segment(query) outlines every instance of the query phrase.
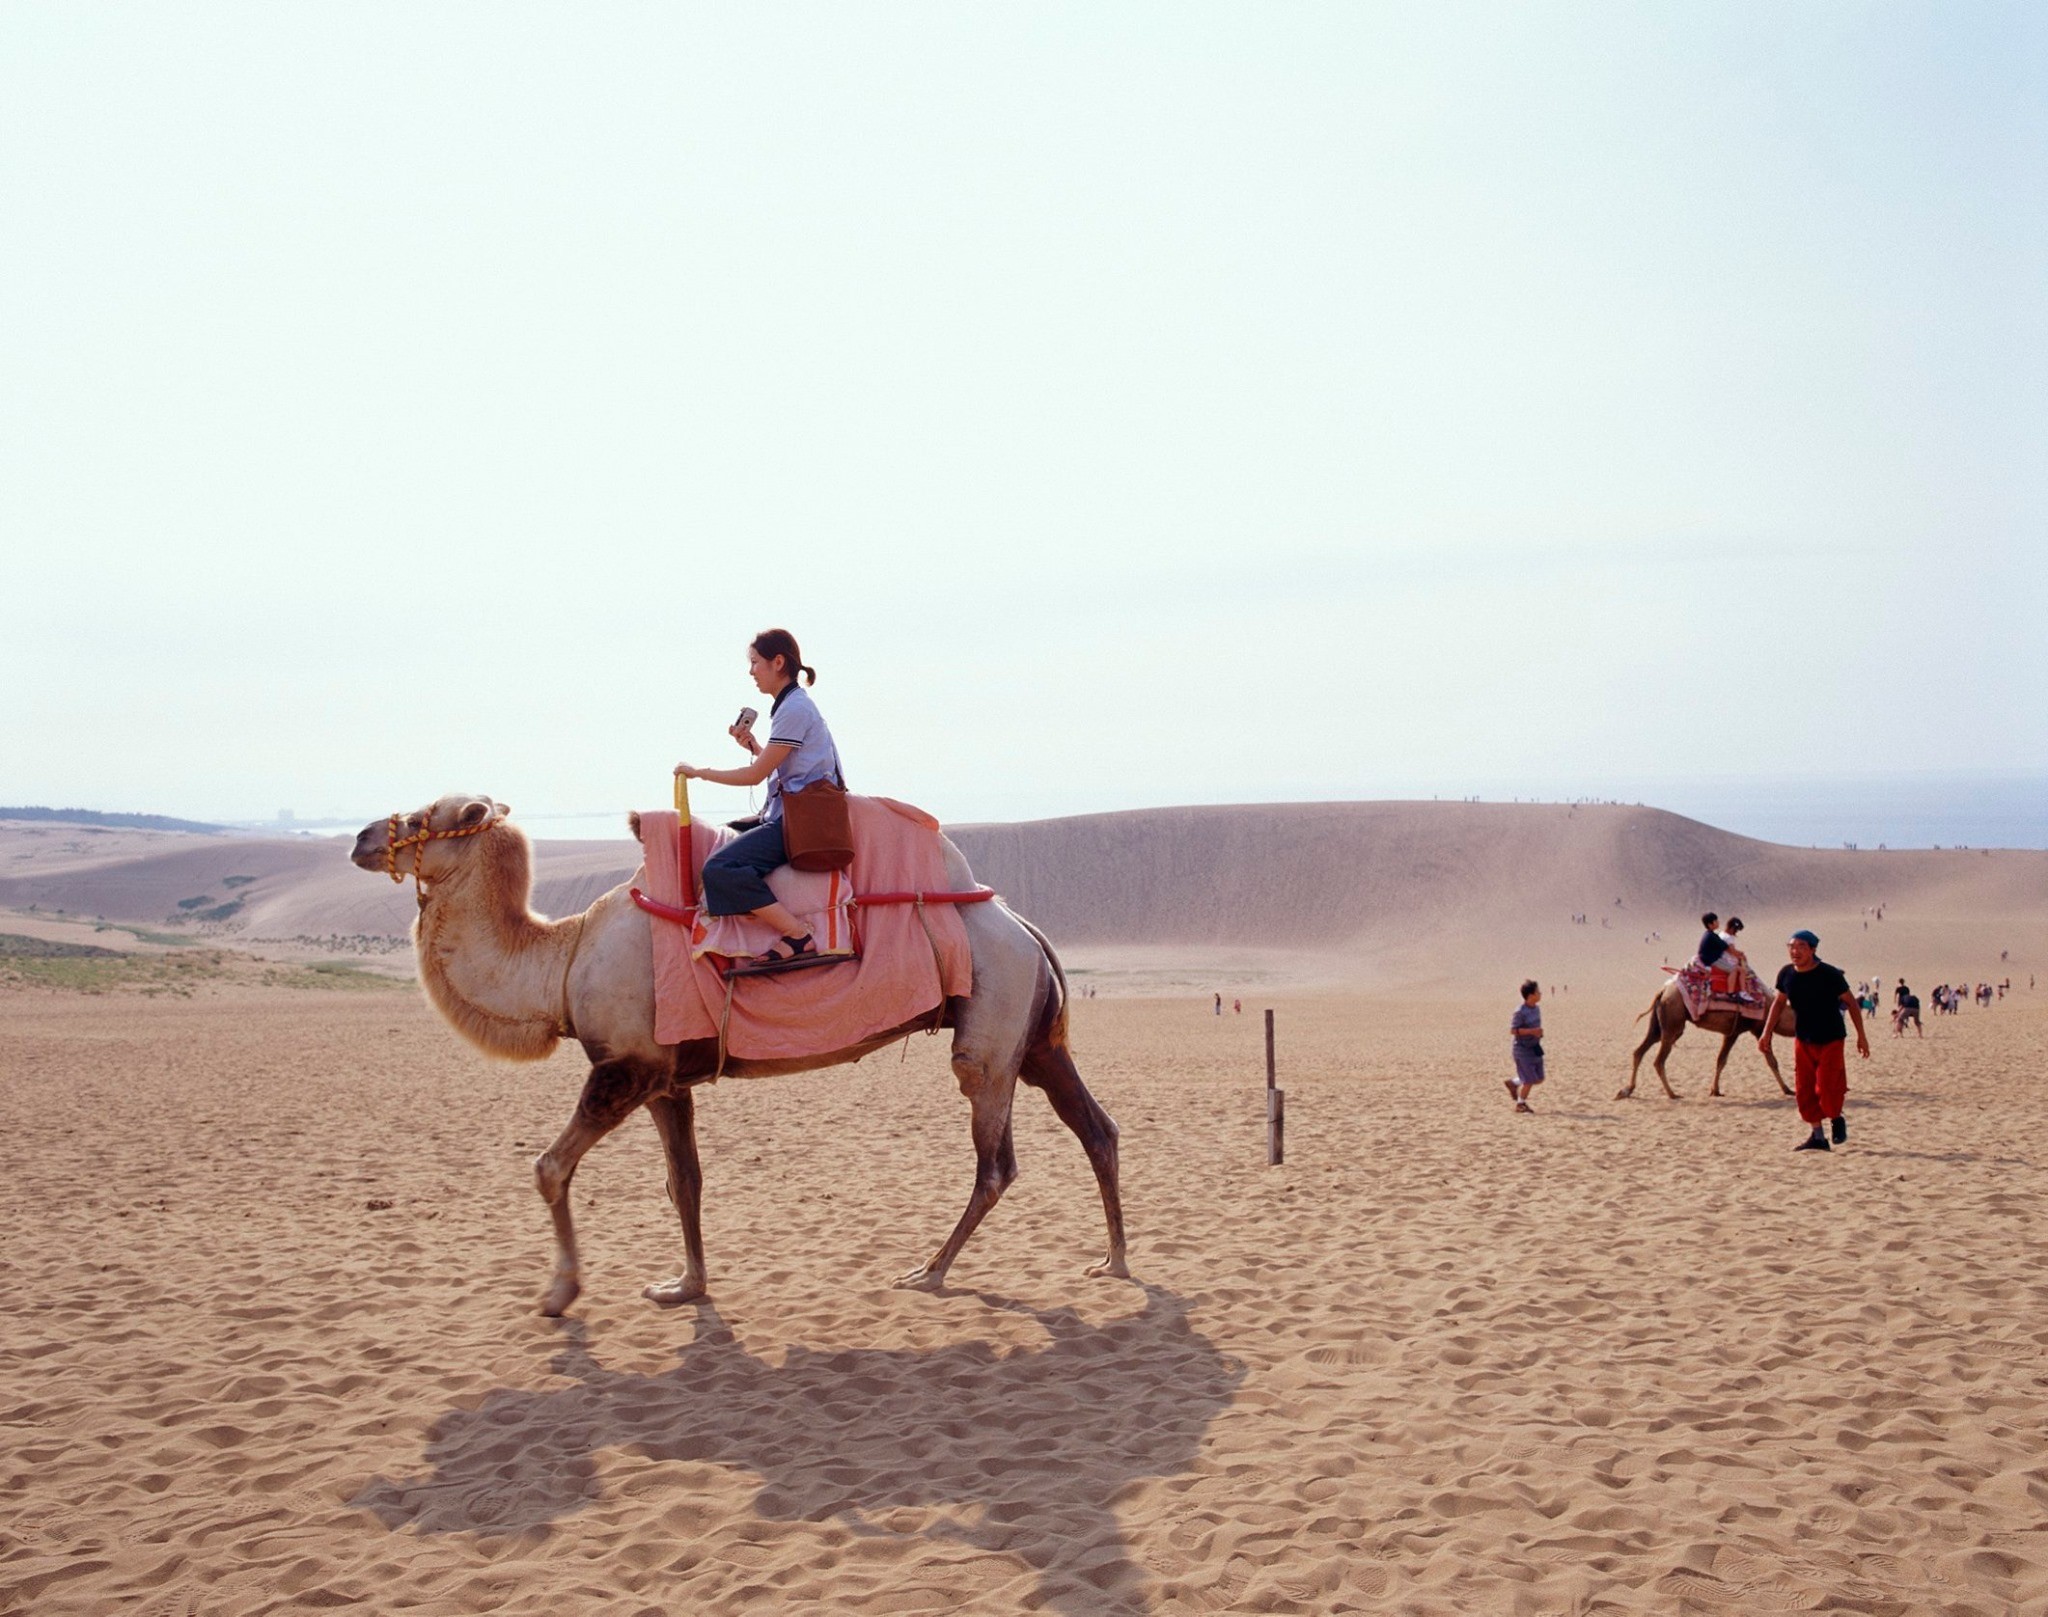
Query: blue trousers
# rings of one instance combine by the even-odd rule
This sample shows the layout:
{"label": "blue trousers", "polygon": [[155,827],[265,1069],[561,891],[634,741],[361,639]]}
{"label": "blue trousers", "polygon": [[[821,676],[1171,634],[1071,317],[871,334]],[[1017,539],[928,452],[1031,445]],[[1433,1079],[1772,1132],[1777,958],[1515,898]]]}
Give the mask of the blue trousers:
{"label": "blue trousers", "polygon": [[779,817],[747,831],[709,856],[702,870],[703,899],[708,913],[715,916],[747,914],[777,902],[765,879],[767,873],[787,862],[783,827]]}

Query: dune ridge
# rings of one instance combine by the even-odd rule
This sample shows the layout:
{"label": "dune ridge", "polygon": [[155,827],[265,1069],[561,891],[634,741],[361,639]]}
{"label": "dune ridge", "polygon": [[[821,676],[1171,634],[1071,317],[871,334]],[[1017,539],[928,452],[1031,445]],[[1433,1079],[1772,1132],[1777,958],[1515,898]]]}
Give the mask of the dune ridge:
{"label": "dune ridge", "polygon": [[[2033,850],[1822,850],[1767,844],[1650,807],[1489,803],[1358,802],[1170,808],[949,828],[978,874],[1064,946],[1317,951],[1357,969],[1428,974],[1503,969],[1536,953],[1568,976],[1642,970],[1685,953],[1700,908],[1745,909],[1753,926],[1820,924],[1834,937],[1847,925],[1866,930],[1877,909],[1948,917],[1951,952],[1968,952],[1973,969],[2048,916],[2048,852]],[[11,824],[0,826],[0,909],[57,911],[247,943],[349,937],[402,941],[415,911],[411,892],[352,868],[345,840],[233,838]],[[633,873],[638,849],[625,842],[537,842],[534,906],[544,914],[572,914]]]}

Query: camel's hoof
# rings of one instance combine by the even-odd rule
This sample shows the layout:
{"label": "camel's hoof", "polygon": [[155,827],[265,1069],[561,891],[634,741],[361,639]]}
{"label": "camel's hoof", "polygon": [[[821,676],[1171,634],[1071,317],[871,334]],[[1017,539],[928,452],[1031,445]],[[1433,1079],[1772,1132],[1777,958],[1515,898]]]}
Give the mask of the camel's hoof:
{"label": "camel's hoof", "polygon": [[1106,1278],[1129,1279],[1130,1275],[1125,1259],[1120,1255],[1108,1257],[1088,1267],[1084,1274],[1090,1278]]}
{"label": "camel's hoof", "polygon": [[543,1316],[552,1318],[561,1316],[580,1294],[580,1283],[575,1277],[557,1277],[541,1296],[537,1309]]}
{"label": "camel's hoof", "polygon": [[926,1265],[900,1276],[894,1283],[894,1288],[916,1290],[936,1293],[944,1288],[944,1276]]}
{"label": "camel's hoof", "polygon": [[668,1281],[650,1284],[643,1288],[643,1297],[665,1307],[673,1307],[699,1299],[707,1294],[707,1286],[702,1279],[685,1274]]}
{"label": "camel's hoof", "polygon": [[1617,1100],[1625,1100],[1633,1098],[1634,1091],[1633,1088],[1628,1088],[1618,1092],[1615,1098]]}

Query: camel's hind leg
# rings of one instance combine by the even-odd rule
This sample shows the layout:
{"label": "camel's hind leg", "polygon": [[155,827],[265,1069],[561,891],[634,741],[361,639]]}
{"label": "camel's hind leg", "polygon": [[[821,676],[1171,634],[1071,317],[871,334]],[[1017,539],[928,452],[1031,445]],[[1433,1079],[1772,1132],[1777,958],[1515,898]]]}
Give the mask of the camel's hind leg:
{"label": "camel's hind leg", "polygon": [[1741,1025],[1739,1021],[1735,1027],[1724,1033],[1715,1063],[1712,1085],[1710,1089],[1710,1098],[1719,1098],[1721,1094],[1721,1079],[1731,1051],[1741,1033]]}
{"label": "camel's hind leg", "polygon": [[[1648,1027],[1642,1040],[1632,1053],[1629,1078],[1626,1086],[1617,1093],[1616,1099],[1631,1099],[1635,1092],[1642,1058],[1662,1037],[1662,1000],[1654,1000],[1647,1013]],[[1659,1054],[1659,1060],[1669,1047],[1668,1043]]]}
{"label": "camel's hind leg", "polygon": [[1629,1077],[1626,1086],[1617,1093],[1616,1099],[1632,1098],[1635,1092],[1642,1058],[1661,1036],[1656,1012],[1653,1008],[1650,1018],[1650,1026],[1643,1039],[1632,1053]]}
{"label": "camel's hind leg", "polygon": [[1685,1023],[1680,1023],[1675,1029],[1661,1038],[1659,1047],[1652,1061],[1653,1070],[1661,1083],[1668,1098],[1675,1100],[1682,1098],[1669,1082],[1665,1064],[1671,1050],[1684,1031]]}
{"label": "camel's hind leg", "polygon": [[1781,1090],[1783,1095],[1790,1096],[1795,1093],[1791,1085],[1786,1084],[1773,1050],[1764,1046],[1761,1041],[1762,1026],[1760,1022],[1752,1025],[1746,1025],[1746,1030],[1758,1041],[1760,1053]]}
{"label": "camel's hind leg", "polygon": [[571,1121],[554,1143],[533,1162],[537,1188],[551,1209],[556,1243],[554,1275],[538,1303],[541,1314],[558,1317],[580,1293],[580,1264],[570,1206],[570,1184],[583,1155],[645,1101],[657,1078],[632,1062],[606,1061],[593,1067]]}
{"label": "camel's hind leg", "polygon": [[677,1094],[652,1098],[646,1104],[662,1140],[668,1163],[668,1193],[681,1221],[687,1258],[683,1273],[673,1279],[644,1287],[643,1296],[665,1305],[675,1305],[704,1296],[708,1286],[701,1229],[701,1200],[703,1179],[694,1130],[694,1103],[691,1089],[683,1088]]}
{"label": "camel's hind leg", "polygon": [[1108,1247],[1105,1259],[1087,1269],[1088,1275],[1129,1278],[1118,1175],[1118,1128],[1113,1120],[1088,1091],[1064,1043],[1050,1037],[1038,1043],[1026,1054],[1021,1073],[1024,1082],[1044,1091],[1058,1116],[1082,1143],[1097,1177],[1107,1225]]}
{"label": "camel's hind leg", "polygon": [[950,1237],[928,1262],[898,1279],[898,1286],[928,1290],[940,1290],[952,1264],[979,1224],[1018,1175],[1011,1129],[1011,1114],[1016,1078],[1015,1066],[993,1067],[957,1048],[952,1063],[959,1085],[972,1104],[971,1130],[977,1157],[976,1180],[967,1205]]}

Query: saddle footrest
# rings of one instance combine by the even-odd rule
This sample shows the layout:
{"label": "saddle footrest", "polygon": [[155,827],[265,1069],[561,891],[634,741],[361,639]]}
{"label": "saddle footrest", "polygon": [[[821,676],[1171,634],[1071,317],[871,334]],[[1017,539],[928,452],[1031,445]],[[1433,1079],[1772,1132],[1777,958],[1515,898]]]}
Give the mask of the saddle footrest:
{"label": "saddle footrest", "polygon": [[727,982],[737,978],[770,975],[827,965],[843,963],[854,963],[859,957],[852,954],[830,954],[813,952],[782,960],[737,964],[723,969],[719,975]]}

